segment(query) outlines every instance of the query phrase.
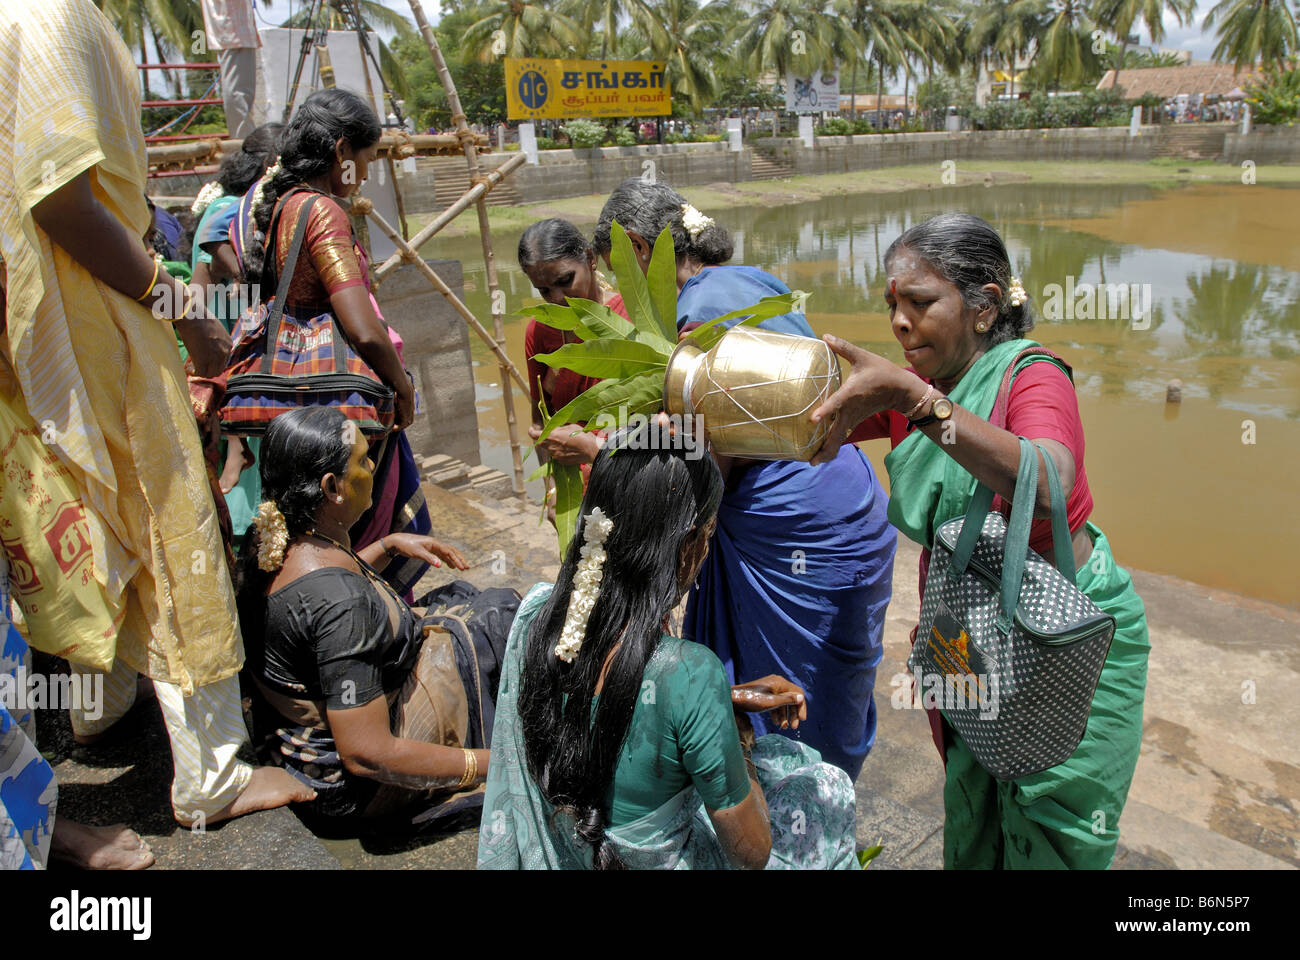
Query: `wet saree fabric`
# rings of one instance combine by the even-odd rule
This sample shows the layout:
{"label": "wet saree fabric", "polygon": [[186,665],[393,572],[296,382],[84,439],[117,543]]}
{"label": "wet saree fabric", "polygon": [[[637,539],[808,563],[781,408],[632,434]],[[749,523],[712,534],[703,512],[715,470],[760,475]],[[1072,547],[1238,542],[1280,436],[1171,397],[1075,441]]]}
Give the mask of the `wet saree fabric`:
{"label": "wet saree fabric", "polygon": [[[756,462],[734,467],[719,511],[717,529],[689,602],[683,633],[716,651],[734,684],[777,673],[801,685],[808,695],[808,720],[787,735],[808,744],[855,779],[875,739],[874,680],[882,654],[884,615],[890,599],[896,535],[886,519],[887,498],[862,453],[847,445],[831,463],[818,467],[795,461]],[[706,321],[738,307],[788,290],[779,280],[755,268],[725,266],[704,269],[684,286],[679,301],[678,327]],[[814,336],[802,313],[792,313],[761,322],[760,328],[804,336]],[[773,732],[763,715],[754,717],[755,734]]]}
{"label": "wet saree fabric", "polygon": [[[592,848],[575,838],[572,819],[554,810],[528,774],[518,702],[528,630],[552,589],[550,584],[538,584],[528,593],[514,621],[504,660],[479,842],[479,869],[590,869]],[[760,737],[751,754],[769,807],[773,835],[772,854],[766,869],[856,869],[854,795],[850,779],[836,767],[820,762],[815,750],[783,737]],[[727,869],[729,865],[694,784],[685,787],[651,812],[606,831],[624,865],[634,869]],[[646,670],[646,678],[665,667],[687,642],[665,636]],[[627,738],[633,754],[639,733],[636,713]]]}

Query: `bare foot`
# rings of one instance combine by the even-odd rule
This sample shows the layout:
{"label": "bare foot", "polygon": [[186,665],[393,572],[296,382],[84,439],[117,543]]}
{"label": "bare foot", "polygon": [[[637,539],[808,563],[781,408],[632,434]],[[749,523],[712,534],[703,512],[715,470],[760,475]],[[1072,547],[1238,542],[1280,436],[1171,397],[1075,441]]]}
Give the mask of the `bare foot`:
{"label": "bare foot", "polygon": [[[207,826],[258,811],[272,809],[294,802],[305,802],[315,799],[316,792],[298,780],[282,768],[267,766],[255,767],[251,779],[246,788],[236,799],[216,813],[204,819]],[[184,819],[178,810],[175,819],[183,826],[192,827],[195,821]]]}
{"label": "bare foot", "polygon": [[124,825],[116,825],[104,827],[85,825],[59,816],[56,820],[51,845],[51,855],[54,860],[88,870],[141,870],[153,865],[156,859],[146,842],[134,831]]}
{"label": "bare foot", "polygon": [[242,469],[242,460],[233,462],[233,465],[229,460],[225,465],[223,471],[219,479],[219,485],[223,494],[227,494],[231,492],[238,483]]}

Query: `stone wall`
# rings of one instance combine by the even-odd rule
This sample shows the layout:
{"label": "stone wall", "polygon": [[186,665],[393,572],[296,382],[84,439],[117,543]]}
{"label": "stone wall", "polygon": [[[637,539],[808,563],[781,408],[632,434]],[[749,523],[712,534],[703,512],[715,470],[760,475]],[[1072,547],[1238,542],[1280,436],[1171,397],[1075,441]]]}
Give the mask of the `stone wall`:
{"label": "stone wall", "polygon": [[732,152],[726,142],[696,144],[676,144],[596,148],[581,150],[539,151],[539,165],[525,165],[511,176],[525,203],[574,196],[610,193],[623,180],[651,175],[677,187],[719,182],[737,182],[751,179],[750,149]]}
{"label": "stone wall", "polygon": [[[414,377],[423,402],[423,412],[406,432],[416,456],[443,454],[472,465],[480,464],[475,397],[467,323],[430,284],[413,264],[403,264],[385,277],[375,294],[386,321],[404,340],[403,358]],[[453,260],[427,260],[432,267],[457,296],[464,299],[462,264]]]}
{"label": "stone wall", "polygon": [[1300,127],[1268,126],[1256,126],[1250,134],[1245,136],[1235,132],[1226,135],[1224,149],[1224,162],[1236,164],[1249,160],[1257,164],[1300,164]]}
{"label": "stone wall", "polygon": [[940,132],[817,137],[813,149],[806,148],[798,138],[762,138],[756,141],[756,148],[792,163],[799,175],[820,175],[899,165],[941,163],[946,160],[1044,160],[1053,161],[1122,160],[1145,161],[1155,154],[1159,141],[1158,127],[1144,127],[1138,137],[1130,137],[1126,128],[1070,128],[1034,130]]}

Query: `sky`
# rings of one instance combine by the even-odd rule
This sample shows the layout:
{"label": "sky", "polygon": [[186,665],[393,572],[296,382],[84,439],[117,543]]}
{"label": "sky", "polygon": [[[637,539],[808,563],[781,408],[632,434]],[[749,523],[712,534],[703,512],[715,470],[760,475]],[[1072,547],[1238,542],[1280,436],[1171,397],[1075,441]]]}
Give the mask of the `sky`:
{"label": "sky", "polygon": [[[1194,59],[1200,61],[1210,61],[1215,42],[1213,33],[1202,35],[1201,24],[1208,10],[1214,6],[1215,0],[1199,0],[1193,22],[1183,27],[1178,26],[1172,15],[1165,13],[1165,39],[1158,45],[1162,48],[1176,50],[1190,50]],[[255,6],[262,23],[266,25],[275,25],[283,22],[290,14],[303,8],[309,0],[276,0],[266,9],[259,0]],[[422,0],[425,13],[431,23],[436,24],[440,15],[440,0]],[[386,6],[401,13],[410,18],[410,7],[407,0],[379,0]],[[1151,46],[1150,38],[1144,27],[1137,31],[1143,46]],[[890,92],[902,93],[902,85],[900,80],[897,89]]]}

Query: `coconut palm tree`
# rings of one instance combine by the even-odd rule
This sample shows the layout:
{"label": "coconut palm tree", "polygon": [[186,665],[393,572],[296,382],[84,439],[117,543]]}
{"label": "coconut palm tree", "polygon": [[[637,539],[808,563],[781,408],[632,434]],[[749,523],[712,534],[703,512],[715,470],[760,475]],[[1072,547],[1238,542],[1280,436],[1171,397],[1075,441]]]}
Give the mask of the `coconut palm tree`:
{"label": "coconut palm tree", "polygon": [[[160,62],[167,62],[167,58],[179,54],[181,60],[189,59],[193,31],[204,29],[200,0],[94,0],[95,4],[116,28],[129,49],[138,51],[141,64],[149,64],[148,42],[151,37]],[[149,71],[143,71],[144,87],[144,99],[152,99],[149,83]],[[193,56],[198,60],[212,59],[213,54],[207,52]]]}
{"label": "coconut palm tree", "polygon": [[[887,71],[892,76],[896,67],[901,61],[906,43],[891,14],[891,4],[885,0],[846,0],[840,8],[861,42],[864,55],[877,75],[877,117],[883,88],[884,75]],[[857,70],[859,58],[854,58],[851,85],[851,113],[856,121]]]}
{"label": "coconut palm tree", "polygon": [[467,28],[464,39],[464,54],[484,63],[490,63],[497,57],[562,57],[585,53],[586,35],[577,21],[538,0],[492,0],[480,8],[482,16]]}
{"label": "coconut palm tree", "polygon": [[1011,81],[1010,93],[1014,95],[1015,65],[1034,48],[1043,30],[1043,4],[1037,0],[992,0],[973,8],[966,39],[967,49],[972,56],[985,59],[994,57],[1006,64]]}
{"label": "coconut palm tree", "polygon": [[1232,62],[1236,71],[1262,60],[1265,64],[1284,66],[1288,59],[1296,55],[1298,48],[1296,17],[1286,0],[1222,0],[1205,16],[1203,30],[1216,26],[1218,42],[1212,55],[1216,62]]}
{"label": "coconut palm tree", "polygon": [[1196,0],[1094,0],[1091,12],[1092,19],[1102,28],[1110,30],[1121,44],[1114,74],[1114,84],[1118,87],[1118,81],[1132,29],[1139,20],[1143,23],[1153,44],[1159,43],[1165,36],[1163,17],[1166,11],[1173,14],[1178,25],[1183,26],[1190,21],[1196,6]]}
{"label": "coconut palm tree", "polygon": [[634,55],[635,59],[664,60],[666,65],[666,77],[671,89],[684,95],[697,114],[716,99],[720,85],[714,62],[724,31],[722,22],[716,17],[716,4],[701,5],[695,0],[635,0],[634,21],[640,34],[645,37],[646,45]]}
{"label": "coconut palm tree", "polygon": [[810,7],[806,0],[755,0],[749,13],[728,35],[726,42],[734,45],[736,56],[758,72],[771,68],[783,77],[790,72],[806,75],[831,64],[846,51],[861,50],[861,44],[849,23],[823,3]]}
{"label": "coconut palm tree", "polygon": [[955,37],[955,26],[945,13],[926,0],[912,0],[912,2],[894,2],[891,10],[893,20],[902,41],[902,64],[905,76],[904,101],[906,105],[913,73],[912,64],[914,59],[930,67]]}
{"label": "coconut palm tree", "polygon": [[1044,78],[1051,77],[1054,89],[1060,89],[1062,83],[1073,86],[1098,67],[1098,56],[1094,53],[1091,33],[1094,28],[1083,0],[1051,0],[1047,5],[1047,22],[1040,41],[1037,63]]}

